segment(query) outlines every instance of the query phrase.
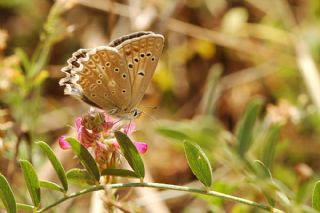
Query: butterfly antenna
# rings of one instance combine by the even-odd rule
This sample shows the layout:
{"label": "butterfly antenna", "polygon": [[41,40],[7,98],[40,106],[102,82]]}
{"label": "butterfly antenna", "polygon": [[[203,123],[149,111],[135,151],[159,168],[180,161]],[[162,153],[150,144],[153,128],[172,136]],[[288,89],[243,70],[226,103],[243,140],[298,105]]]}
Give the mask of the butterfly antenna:
{"label": "butterfly antenna", "polygon": [[158,109],[158,106],[150,106],[140,105],[141,107],[146,108],[150,108],[154,110]]}
{"label": "butterfly antenna", "polygon": [[[121,128],[121,121],[122,121],[124,120],[120,118],[120,119],[114,122],[113,125],[114,126],[117,128],[113,128],[116,130],[120,128]],[[119,126],[119,124],[120,124],[120,125]]]}
{"label": "butterfly antenna", "polygon": [[132,120],[130,120],[128,126],[128,128],[125,128],[124,131],[125,134],[128,135],[128,132],[131,127],[131,124]]}
{"label": "butterfly antenna", "polygon": [[149,113],[144,112],[142,111],[143,114],[147,116],[146,117],[150,118],[150,120],[154,122],[158,122],[156,118]]}
{"label": "butterfly antenna", "polygon": [[[153,121],[153,122],[157,122],[157,119],[149,113],[148,113],[144,111],[140,111],[143,113]],[[147,106],[141,105],[141,107],[148,108],[152,108],[150,109],[154,110],[158,109],[158,106]]]}

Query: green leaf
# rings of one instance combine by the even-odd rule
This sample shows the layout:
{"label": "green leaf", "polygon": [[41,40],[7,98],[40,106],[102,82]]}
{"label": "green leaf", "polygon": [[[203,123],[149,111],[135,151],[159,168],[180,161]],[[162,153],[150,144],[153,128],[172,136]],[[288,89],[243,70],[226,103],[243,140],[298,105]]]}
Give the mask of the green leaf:
{"label": "green leaf", "polygon": [[15,198],[13,194],[12,190],[8,182],[5,177],[1,174],[0,175],[0,198],[2,201],[8,213],[13,213],[17,212],[16,209],[16,203]]}
{"label": "green leaf", "polygon": [[72,170],[67,171],[66,175],[69,181],[75,184],[83,186],[84,185],[95,185],[95,181],[93,177],[87,172],[87,170],[76,168],[74,169],[70,169]]}
{"label": "green leaf", "polygon": [[184,143],[184,147],[187,160],[190,167],[193,173],[197,178],[200,182],[202,182],[205,186],[210,187],[212,184],[212,170],[211,165],[207,157],[201,148],[196,144],[186,141]]}
{"label": "green leaf", "polygon": [[312,198],[312,206],[315,210],[320,211],[320,181],[317,181],[314,187]]}
{"label": "green leaf", "polygon": [[263,101],[260,99],[256,99],[252,101],[251,101],[245,111],[244,115],[241,119],[237,128],[236,135],[236,136],[238,140],[237,149],[238,153],[241,157],[245,157],[244,156],[249,149],[251,145],[252,141],[252,138],[253,128],[257,118],[260,113],[262,107]]}
{"label": "green leaf", "polygon": [[264,163],[258,160],[255,160],[254,163],[254,168],[256,172],[257,176],[264,178],[272,178],[271,172],[270,171],[264,164]]}
{"label": "green leaf", "polygon": [[40,185],[38,177],[35,170],[32,165],[31,163],[26,160],[19,160],[20,164],[29,193],[33,202],[34,206],[38,207],[40,204]]}
{"label": "green leaf", "polygon": [[65,192],[63,188],[59,185],[55,183],[50,181],[46,181],[42,180],[41,182],[40,180],[40,187],[41,187],[57,191],[64,192]]}
{"label": "green leaf", "polygon": [[43,152],[45,152],[51,163],[58,176],[59,179],[63,187],[64,191],[67,191],[68,189],[68,184],[67,179],[65,173],[65,171],[61,163],[56,156],[53,151],[47,143],[41,141],[36,143],[39,145]]}
{"label": "green leaf", "polygon": [[209,74],[206,81],[206,85],[204,93],[202,97],[201,104],[201,113],[205,115],[211,116],[215,111],[218,97],[220,93],[219,89],[217,88],[219,84],[218,83],[221,77],[222,71],[223,73],[223,68],[221,64],[215,64],[209,69]]}
{"label": "green leaf", "polygon": [[25,72],[29,72],[31,67],[31,65],[29,61],[29,57],[28,56],[24,50],[20,48],[16,48],[15,50],[15,54],[19,57],[25,70],[27,71]]}
{"label": "green leaf", "polygon": [[100,174],[99,170],[95,161],[87,149],[75,139],[73,138],[66,138],[66,140],[70,145],[73,151],[78,157],[80,160],[80,161],[85,168],[88,172],[89,174],[93,176],[97,183],[100,179]]}
{"label": "green leaf", "polygon": [[115,136],[117,140],[120,145],[122,152],[124,156],[135,173],[139,178],[144,178],[145,174],[144,164],[135,146],[128,136],[125,134],[119,131],[115,131]]}
{"label": "green leaf", "polygon": [[17,209],[21,210],[25,210],[34,212],[35,207],[31,205],[19,203],[17,203]]}
{"label": "green leaf", "polygon": [[276,145],[278,141],[279,137],[280,129],[281,131],[281,126],[279,125],[275,125],[271,127],[268,134],[266,138],[266,143],[263,154],[262,161],[266,167],[271,168],[272,163],[274,156]]}
{"label": "green leaf", "polygon": [[115,176],[128,177],[139,178],[139,176],[134,172],[129,170],[121,169],[110,168],[103,170],[101,173],[102,176]]}
{"label": "green leaf", "polygon": [[178,140],[182,141],[183,140],[190,139],[190,137],[184,133],[178,130],[172,129],[172,127],[170,126],[160,126],[156,128],[157,131],[164,136]]}

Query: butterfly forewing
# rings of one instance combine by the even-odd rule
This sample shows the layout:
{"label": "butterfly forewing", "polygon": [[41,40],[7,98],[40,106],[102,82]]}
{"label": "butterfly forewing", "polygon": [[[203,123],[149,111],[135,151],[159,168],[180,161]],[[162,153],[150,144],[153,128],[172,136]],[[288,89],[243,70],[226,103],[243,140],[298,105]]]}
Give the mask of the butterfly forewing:
{"label": "butterfly forewing", "polygon": [[[146,90],[151,80],[161,54],[163,49],[164,39],[162,35],[151,33],[148,34],[143,34],[137,37],[125,40],[121,43],[114,47],[119,50],[119,52],[124,58],[127,64],[130,76],[130,80],[132,87],[132,95],[129,109],[137,106],[140,102],[143,97]],[[138,34],[132,34],[135,35],[140,35]]]}

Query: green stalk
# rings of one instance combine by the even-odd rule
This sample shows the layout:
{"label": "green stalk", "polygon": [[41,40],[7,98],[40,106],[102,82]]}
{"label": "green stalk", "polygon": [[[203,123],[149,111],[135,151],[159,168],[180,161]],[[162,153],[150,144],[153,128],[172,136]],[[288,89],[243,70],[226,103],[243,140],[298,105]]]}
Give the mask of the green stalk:
{"label": "green stalk", "polygon": [[144,187],[162,189],[170,190],[181,191],[200,194],[217,197],[225,199],[244,204],[259,208],[263,210],[275,213],[284,213],[283,211],[276,208],[245,199],[230,195],[214,191],[209,191],[205,189],[202,189],[184,186],[180,186],[167,184],[157,183],[152,183],[141,182],[137,183],[128,183],[124,184],[120,183],[114,184],[109,184],[105,186],[101,185],[93,186],[83,190],[69,194],[46,207],[42,208],[36,212],[40,213],[50,209],[66,200],[91,192],[102,190],[106,187],[113,189],[129,188],[136,187]]}

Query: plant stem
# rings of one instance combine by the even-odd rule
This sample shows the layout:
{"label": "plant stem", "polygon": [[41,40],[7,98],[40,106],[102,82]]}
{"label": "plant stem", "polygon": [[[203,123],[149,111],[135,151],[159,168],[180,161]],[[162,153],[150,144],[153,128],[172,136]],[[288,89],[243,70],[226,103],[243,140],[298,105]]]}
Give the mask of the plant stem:
{"label": "plant stem", "polygon": [[[183,186],[172,185],[168,184],[139,182],[140,183],[131,183],[121,184],[123,183],[105,185],[109,188],[114,189],[137,187],[145,187],[161,189],[181,191],[196,193],[201,194],[218,197],[222,198],[241,203],[252,206],[268,211],[276,213],[285,213],[278,209],[262,204],[258,203],[245,199],[230,195],[214,191],[207,191],[206,189],[202,189]],[[41,209],[37,211],[39,213],[44,212],[61,203],[66,200],[85,194],[90,192],[102,190],[106,187],[102,185],[96,185],[98,186],[93,186],[80,191],[69,194],[46,207]]]}

